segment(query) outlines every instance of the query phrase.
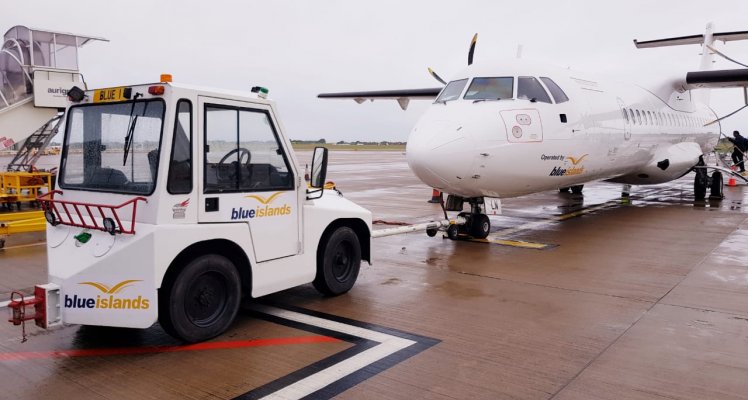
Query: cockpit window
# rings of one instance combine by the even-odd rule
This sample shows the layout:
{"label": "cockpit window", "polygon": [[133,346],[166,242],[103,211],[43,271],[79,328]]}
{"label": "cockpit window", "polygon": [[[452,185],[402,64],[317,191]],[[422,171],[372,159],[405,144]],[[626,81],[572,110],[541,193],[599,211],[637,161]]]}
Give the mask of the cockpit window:
{"label": "cockpit window", "polygon": [[552,96],[556,104],[567,102],[569,99],[561,88],[551,79],[547,77],[539,77],[543,82],[551,93]]}
{"label": "cockpit window", "polygon": [[436,100],[436,103],[445,103],[445,102],[458,99],[467,82],[467,79],[461,79],[463,80],[452,81],[448,83],[439,96]]}
{"label": "cockpit window", "polygon": [[472,81],[464,97],[467,100],[493,100],[508,99],[513,97],[513,77],[494,77],[490,78],[480,77],[482,78],[475,77]]}
{"label": "cockpit window", "polygon": [[525,99],[530,100],[535,99],[535,101],[547,103],[551,103],[550,98],[537,79],[533,77],[518,77],[518,99]]}

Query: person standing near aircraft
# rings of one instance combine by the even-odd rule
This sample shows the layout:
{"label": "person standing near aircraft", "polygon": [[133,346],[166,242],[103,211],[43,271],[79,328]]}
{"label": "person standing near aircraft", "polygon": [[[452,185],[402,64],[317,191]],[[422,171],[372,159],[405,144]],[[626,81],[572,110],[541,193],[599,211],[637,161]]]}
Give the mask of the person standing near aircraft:
{"label": "person standing near aircraft", "polygon": [[734,146],[732,156],[733,164],[739,166],[741,174],[742,173],[746,172],[744,162],[744,154],[748,149],[748,139],[742,136],[737,130],[733,132],[734,139],[728,137],[728,139]]}

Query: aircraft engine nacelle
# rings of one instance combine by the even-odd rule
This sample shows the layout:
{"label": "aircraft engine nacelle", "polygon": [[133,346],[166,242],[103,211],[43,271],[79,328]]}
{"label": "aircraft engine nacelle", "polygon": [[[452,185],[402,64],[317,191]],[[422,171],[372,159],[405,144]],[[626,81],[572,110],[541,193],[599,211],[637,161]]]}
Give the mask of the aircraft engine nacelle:
{"label": "aircraft engine nacelle", "polygon": [[642,168],[632,173],[608,180],[609,182],[638,185],[639,184],[656,184],[671,181],[680,177],[687,173],[690,169],[698,163],[703,152],[700,146],[696,143],[692,142],[680,143],[661,148],[656,151],[649,164]]}

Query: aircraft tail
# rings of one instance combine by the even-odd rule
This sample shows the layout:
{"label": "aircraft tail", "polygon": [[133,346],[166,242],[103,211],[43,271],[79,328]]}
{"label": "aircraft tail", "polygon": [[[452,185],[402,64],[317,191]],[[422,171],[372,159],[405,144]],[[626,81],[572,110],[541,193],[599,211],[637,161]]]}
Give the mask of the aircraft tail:
{"label": "aircraft tail", "polygon": [[746,82],[742,81],[737,84],[733,82],[727,82],[721,78],[716,78],[713,76],[720,76],[726,71],[711,71],[713,66],[715,53],[714,48],[714,41],[720,41],[725,42],[739,40],[744,40],[748,39],[748,31],[727,32],[713,33],[714,26],[711,22],[706,25],[705,33],[703,34],[644,41],[633,40],[636,48],[652,48],[672,46],[696,44],[701,45],[701,57],[698,72],[688,72],[685,89],[698,89],[693,94],[693,99],[709,104],[709,90],[713,87],[732,87],[737,86],[742,87],[746,87]]}

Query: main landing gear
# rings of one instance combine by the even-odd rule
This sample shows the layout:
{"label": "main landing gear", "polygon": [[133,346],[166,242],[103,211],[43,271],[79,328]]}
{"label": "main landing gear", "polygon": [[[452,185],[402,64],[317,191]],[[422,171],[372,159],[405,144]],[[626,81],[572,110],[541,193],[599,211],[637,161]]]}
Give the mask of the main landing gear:
{"label": "main landing gear", "polygon": [[[466,220],[465,225],[450,225],[447,229],[447,235],[451,240],[456,240],[462,235],[467,235],[477,239],[484,239],[489,235],[491,227],[490,220],[487,215],[483,212],[484,199],[482,197],[465,199],[454,195],[449,195],[444,206],[445,216],[447,211],[461,211],[458,215]],[[471,212],[462,212],[464,201],[469,201]],[[437,229],[429,229],[426,233],[432,237],[436,235]]]}
{"label": "main landing gear", "polygon": [[[706,194],[708,187],[710,191],[709,199],[720,199],[724,198],[723,189],[723,179],[721,171],[714,171],[710,178],[706,168],[694,168],[695,173],[694,182],[694,196],[695,200],[703,200],[706,198]],[[706,166],[702,158],[697,165],[697,167],[701,167]]]}

